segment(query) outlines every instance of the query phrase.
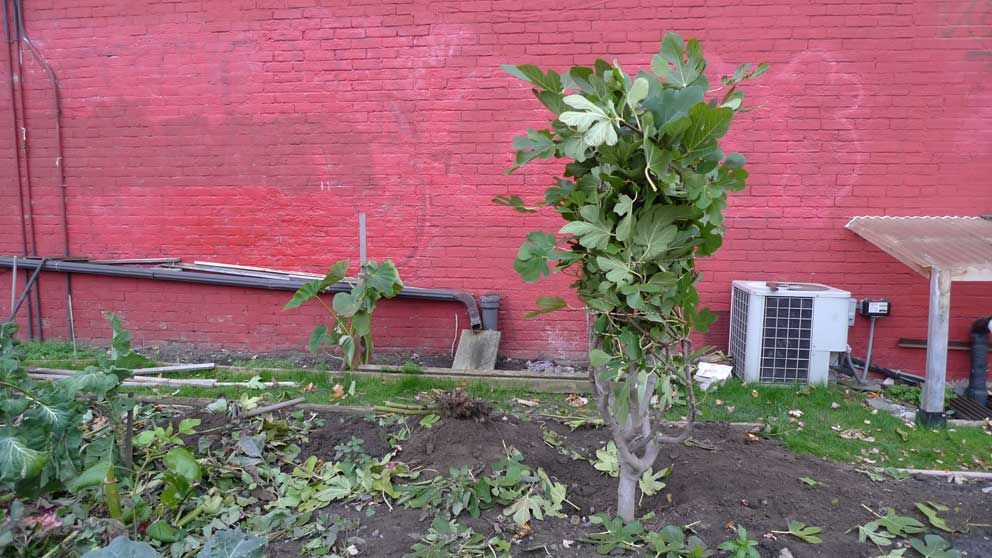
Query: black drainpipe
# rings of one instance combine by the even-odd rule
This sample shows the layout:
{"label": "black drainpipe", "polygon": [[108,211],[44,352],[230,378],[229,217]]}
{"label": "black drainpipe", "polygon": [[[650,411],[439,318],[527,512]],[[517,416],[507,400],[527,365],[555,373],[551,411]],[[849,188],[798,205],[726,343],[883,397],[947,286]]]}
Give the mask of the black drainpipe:
{"label": "black drainpipe", "polygon": [[[61,94],[59,81],[50,63],[34,44],[29,35],[24,20],[23,0],[14,0],[15,10],[20,41],[27,46],[30,53],[44,70],[49,79],[52,89],[55,109],[54,120],[56,147],[55,165],[58,169],[59,191],[61,215],[61,231],[64,257],[70,257],[70,243],[69,239],[66,185],[66,177],[64,167]],[[74,340],[74,327],[72,315],[72,295],[71,274],[66,273],[65,278],[67,325],[68,338]],[[39,317],[39,335],[43,341],[44,336],[40,321],[41,310],[39,305],[38,311]],[[40,291],[36,293],[40,299]]]}
{"label": "black drainpipe", "polygon": [[[308,280],[293,277],[288,279],[259,277],[251,277],[159,268],[125,267],[103,264],[18,258],[17,267],[24,270],[41,268],[46,271],[144,279],[152,279],[179,282],[289,291],[295,291]],[[465,305],[472,329],[477,330],[482,329],[483,325],[478,305],[472,293],[461,291],[412,287],[404,287],[397,297],[407,299],[459,302]],[[338,282],[325,289],[326,293],[350,292],[353,284],[346,282]],[[13,268],[13,258],[7,256],[0,256],[0,268]]]}
{"label": "black drainpipe", "polygon": [[990,337],[990,327],[992,327],[992,316],[976,320],[973,324],[971,332],[971,370],[969,384],[966,393],[967,397],[976,401],[983,406],[987,406],[988,398],[987,376],[988,372],[988,356]]}
{"label": "black drainpipe", "polygon": [[[18,113],[15,83],[21,83],[21,75],[15,71],[14,58],[17,52],[14,46],[18,41],[16,21],[12,21],[7,0],[1,0],[4,36],[7,43],[8,80],[11,105],[13,132],[13,145],[17,178],[19,212],[22,244],[22,256],[32,255],[28,245],[28,230],[24,180],[21,165],[21,135],[18,124],[21,119]],[[27,312],[29,337],[33,337],[34,327],[34,318],[33,297],[28,289],[27,294]]]}

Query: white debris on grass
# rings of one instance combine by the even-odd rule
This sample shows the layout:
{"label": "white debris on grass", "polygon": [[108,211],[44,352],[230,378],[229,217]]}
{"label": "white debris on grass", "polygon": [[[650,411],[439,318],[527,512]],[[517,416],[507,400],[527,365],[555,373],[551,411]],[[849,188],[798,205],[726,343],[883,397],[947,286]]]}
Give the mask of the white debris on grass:
{"label": "white debris on grass", "polygon": [[695,379],[699,385],[701,390],[706,391],[711,387],[719,384],[726,380],[731,376],[732,370],[732,366],[728,365],[704,362],[700,362],[697,371],[695,375]]}

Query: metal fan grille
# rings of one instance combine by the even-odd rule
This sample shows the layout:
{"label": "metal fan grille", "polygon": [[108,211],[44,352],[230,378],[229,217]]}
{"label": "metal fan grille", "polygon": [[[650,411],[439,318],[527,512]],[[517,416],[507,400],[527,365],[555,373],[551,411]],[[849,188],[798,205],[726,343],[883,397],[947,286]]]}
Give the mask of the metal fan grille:
{"label": "metal fan grille", "polygon": [[729,348],[729,352],[739,373],[743,370],[746,352],[747,321],[749,302],[749,294],[743,290],[735,287],[732,292],[731,323],[730,329],[731,331]]}
{"label": "metal fan grille", "polygon": [[809,297],[766,297],[762,341],[761,364],[758,379],[763,382],[782,383],[803,382],[808,380],[810,357],[810,346],[812,330],[813,299]]}

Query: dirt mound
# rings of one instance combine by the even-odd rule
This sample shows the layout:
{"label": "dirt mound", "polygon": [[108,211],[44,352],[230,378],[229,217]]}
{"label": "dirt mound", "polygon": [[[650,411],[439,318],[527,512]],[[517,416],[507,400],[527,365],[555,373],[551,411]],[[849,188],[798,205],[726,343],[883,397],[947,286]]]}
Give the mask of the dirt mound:
{"label": "dirt mound", "polygon": [[[743,431],[720,424],[700,424],[692,436],[699,445],[665,447],[656,467],[674,466],[665,491],[640,503],[639,514],[657,513],[649,528],[667,524],[691,525],[711,548],[731,537],[727,524],[742,524],[759,543],[762,556],[775,557],[784,546],[796,557],[867,557],[881,554],[874,546],[858,543],[855,527],[873,518],[863,505],[880,512],[891,506],[903,515],[915,515],[914,502],[935,501],[952,508],[943,515],[953,527],[965,527],[969,522],[987,524],[992,516],[992,500],[975,485],[958,486],[937,480],[873,481],[852,466],[791,454],[774,441],[749,441]],[[398,458],[411,465],[446,473],[451,466],[484,467],[504,457],[504,444],[520,449],[530,467],[540,467],[568,487],[568,498],[582,510],[565,510],[579,518],[533,522],[534,535],[515,547],[515,556],[533,556],[524,549],[545,545],[554,557],[585,557],[597,555],[589,545],[578,543],[565,550],[562,540],[575,541],[594,529],[584,519],[593,512],[614,511],[616,481],[595,470],[590,462],[573,459],[543,441],[542,427],[556,431],[570,449],[589,457],[606,444],[610,434],[604,429],[580,429],[572,432],[557,423],[498,416],[484,422],[445,419],[429,430],[417,427]],[[421,512],[377,505],[372,518],[339,503],[326,511],[359,519],[363,525],[357,534],[367,541],[360,556],[399,557],[410,548],[416,534],[425,532],[430,521],[420,521]],[[383,430],[358,417],[326,414],[326,427],[315,431],[305,452],[332,459],[334,445],[356,436],[363,438],[369,451],[388,451]],[[971,556],[992,556],[992,529],[972,526],[967,533],[943,534]],[[784,535],[763,536],[773,530],[784,530],[789,518],[823,528],[823,544],[810,545]],[[478,520],[459,518],[480,532],[489,533],[491,522],[500,510],[489,510]],[[276,545],[269,554],[278,557],[294,555]],[[823,484],[813,488],[798,480],[808,476]]]}

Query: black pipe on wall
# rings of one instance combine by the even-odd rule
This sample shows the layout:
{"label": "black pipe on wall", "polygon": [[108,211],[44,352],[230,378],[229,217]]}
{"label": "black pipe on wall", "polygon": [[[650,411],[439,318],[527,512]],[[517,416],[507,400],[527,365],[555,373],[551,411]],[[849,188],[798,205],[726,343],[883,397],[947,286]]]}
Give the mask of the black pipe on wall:
{"label": "black pipe on wall", "polygon": [[[24,270],[41,268],[46,271],[180,282],[288,291],[294,291],[308,281],[300,278],[279,279],[260,277],[252,277],[158,268],[133,267],[54,260],[28,259],[17,258],[17,267]],[[404,287],[396,298],[438,301],[459,302],[465,305],[470,321],[472,329],[482,329],[483,325],[478,305],[472,293],[460,291],[411,287]],[[350,292],[353,284],[346,282],[338,282],[325,289],[326,293]],[[13,268],[13,258],[9,256],[0,256],[0,268]]]}
{"label": "black pipe on wall", "polygon": [[966,391],[966,396],[985,406],[988,401],[988,387],[987,383],[988,369],[988,354],[990,339],[990,325],[992,325],[992,316],[976,320],[973,324],[971,332],[971,367],[969,385]]}

